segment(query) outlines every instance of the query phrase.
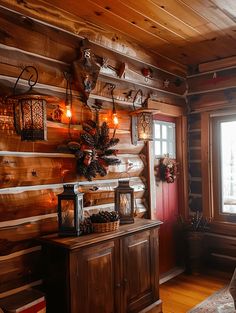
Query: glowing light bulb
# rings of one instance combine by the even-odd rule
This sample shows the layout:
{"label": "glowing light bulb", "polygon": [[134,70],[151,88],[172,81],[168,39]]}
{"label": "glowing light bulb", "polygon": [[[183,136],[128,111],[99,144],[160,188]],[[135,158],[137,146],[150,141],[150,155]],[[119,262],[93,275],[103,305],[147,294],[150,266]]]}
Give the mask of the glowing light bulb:
{"label": "glowing light bulb", "polygon": [[113,113],[112,116],[112,120],[114,125],[117,126],[119,123],[119,121],[116,113]]}
{"label": "glowing light bulb", "polygon": [[72,116],[72,114],[70,106],[66,106],[66,116],[67,118],[71,118]]}

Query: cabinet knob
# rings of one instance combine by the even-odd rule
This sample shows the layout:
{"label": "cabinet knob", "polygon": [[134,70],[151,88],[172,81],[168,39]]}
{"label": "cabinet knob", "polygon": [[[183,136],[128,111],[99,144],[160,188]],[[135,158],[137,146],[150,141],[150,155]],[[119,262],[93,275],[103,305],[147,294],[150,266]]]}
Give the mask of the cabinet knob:
{"label": "cabinet knob", "polygon": [[127,278],[124,278],[124,285],[126,285],[128,281]]}
{"label": "cabinet knob", "polygon": [[119,284],[118,282],[116,285],[116,288],[120,288],[121,286],[120,282]]}

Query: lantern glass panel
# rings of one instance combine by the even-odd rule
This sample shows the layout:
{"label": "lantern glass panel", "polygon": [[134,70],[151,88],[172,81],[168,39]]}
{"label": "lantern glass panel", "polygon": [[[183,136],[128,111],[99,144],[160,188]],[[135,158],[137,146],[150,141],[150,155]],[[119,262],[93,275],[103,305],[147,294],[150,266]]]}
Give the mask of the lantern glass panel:
{"label": "lantern glass panel", "polygon": [[58,213],[59,231],[59,235],[72,236],[79,236],[81,233],[80,224],[83,220],[83,194],[79,192],[75,189],[76,185],[68,184],[64,186],[64,191],[58,195]]}
{"label": "lantern glass panel", "polygon": [[24,98],[20,100],[19,101],[20,105],[21,117],[21,121],[22,127],[21,134],[22,140],[46,140],[46,101],[43,99],[36,99],[32,98],[28,97],[30,98]]}
{"label": "lantern glass panel", "polygon": [[125,216],[126,215],[130,215],[131,213],[131,194],[129,193],[122,193],[124,194],[120,194],[120,209],[119,207],[120,214]]}
{"label": "lantern glass panel", "polygon": [[153,117],[151,112],[145,112],[145,111],[138,114],[137,123],[138,136],[138,140],[153,140]]}
{"label": "lantern glass panel", "polygon": [[118,185],[115,189],[115,210],[120,213],[119,214],[120,218],[120,223],[122,224],[129,223],[133,223],[134,221],[134,190],[133,188],[129,186],[129,181],[127,180],[121,180]]}
{"label": "lantern glass panel", "polygon": [[74,206],[74,200],[61,200],[61,209],[62,227],[68,228],[66,227],[75,227]]}

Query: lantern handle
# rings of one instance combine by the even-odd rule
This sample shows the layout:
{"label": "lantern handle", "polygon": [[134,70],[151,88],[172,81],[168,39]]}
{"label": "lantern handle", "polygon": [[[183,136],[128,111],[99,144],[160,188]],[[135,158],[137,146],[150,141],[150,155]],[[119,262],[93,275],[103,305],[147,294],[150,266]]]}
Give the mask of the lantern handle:
{"label": "lantern handle", "polygon": [[135,95],[133,101],[133,108],[134,112],[136,110],[135,106],[135,102],[137,98],[138,94],[140,94],[141,98],[141,106],[144,107],[146,106],[148,98],[150,97],[148,95],[147,97],[143,102],[142,97],[143,99],[143,93],[142,89],[138,89],[138,90]]}
{"label": "lantern handle", "polygon": [[[25,71],[30,72],[29,69],[34,69],[32,70],[36,73],[31,74],[28,80],[29,90],[31,90],[33,86],[35,86],[38,81],[38,73],[37,69],[33,66],[28,66],[24,67],[17,79],[13,88],[13,93],[15,96],[16,92],[16,88],[19,81],[19,80]],[[35,79],[33,82],[32,79],[34,77],[35,74]]]}
{"label": "lantern handle", "polygon": [[131,177],[129,173],[127,172],[121,172],[118,178],[118,183],[120,179],[121,181],[123,176],[123,179],[128,179],[130,182],[130,177]]}

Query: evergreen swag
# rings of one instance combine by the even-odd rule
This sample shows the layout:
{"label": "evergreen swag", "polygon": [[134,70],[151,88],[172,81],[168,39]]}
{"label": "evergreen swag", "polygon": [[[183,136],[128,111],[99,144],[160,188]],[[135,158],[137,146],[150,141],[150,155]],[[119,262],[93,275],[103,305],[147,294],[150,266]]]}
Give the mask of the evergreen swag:
{"label": "evergreen swag", "polygon": [[95,178],[98,173],[102,176],[107,175],[108,166],[113,165],[120,164],[120,160],[112,156],[117,154],[117,150],[111,148],[119,142],[119,138],[109,138],[109,128],[106,122],[103,122],[100,128],[95,121],[89,120],[82,124],[83,131],[81,133],[77,141],[70,141],[67,145],[70,151],[74,153],[76,157],[77,161],[77,170],[78,174],[85,177],[90,181]]}

